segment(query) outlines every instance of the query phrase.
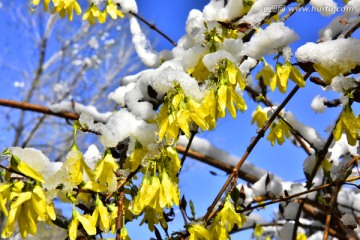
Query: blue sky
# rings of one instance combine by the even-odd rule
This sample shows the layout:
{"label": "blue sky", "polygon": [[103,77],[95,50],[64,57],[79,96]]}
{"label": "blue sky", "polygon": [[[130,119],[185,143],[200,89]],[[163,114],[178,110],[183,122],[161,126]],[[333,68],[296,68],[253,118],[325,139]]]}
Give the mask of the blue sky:
{"label": "blue sky", "polygon": [[[151,22],[176,41],[185,33],[185,23],[189,11],[194,8],[201,9],[209,1],[201,0],[174,0],[170,1],[162,0],[138,0],[139,14]],[[180,188],[185,197],[194,201],[198,215],[204,214],[207,208],[226,179],[225,175],[221,172],[205,165],[188,159],[181,175]],[[288,141],[282,146],[271,147],[269,142],[264,139],[258,144],[248,160],[258,166],[273,172],[287,180],[295,181],[304,179],[302,168],[303,161],[306,155],[301,149],[295,147]],[[249,127],[252,110],[257,106],[245,95],[249,111],[243,114],[239,114],[236,121],[228,117],[219,120],[217,129],[199,135],[208,139],[217,146],[235,155],[241,156],[244,152],[252,137],[256,135],[256,126]],[[327,109],[325,114],[321,115],[314,113],[310,106],[312,100],[318,93],[325,96],[330,94],[322,92],[318,86],[309,82],[305,91],[300,91],[287,106],[296,116],[302,122],[316,128],[325,139],[328,134],[324,131],[327,126],[332,124],[340,109]],[[296,14],[287,21],[286,25],[295,30],[301,38],[291,46],[294,52],[300,46],[309,41],[315,42],[318,38],[318,31],[329,23],[334,16],[324,17],[317,12]],[[1,91],[0,98],[11,98],[17,92],[13,88],[13,81],[22,76],[7,75],[7,71],[0,73],[0,89],[11,89],[7,91]],[[14,26],[0,14],[0,29],[9,36],[13,33],[12,39],[21,39],[21,35],[14,30]],[[145,231],[140,231],[136,223],[128,224],[128,230],[133,239],[147,239],[155,236]],[[154,32],[150,31],[150,39],[155,39],[157,43],[155,47],[158,50],[169,49],[173,46]],[[9,62],[26,62],[23,64],[31,64],[30,57],[13,50]],[[0,38],[0,45],[13,44],[11,48],[16,49],[18,45],[26,44],[19,40],[11,42],[5,42],[5,38]],[[279,104],[286,95],[270,94],[272,101]],[[176,221],[176,227],[169,230],[177,230],[182,228],[182,218],[178,213]],[[271,209],[276,207],[270,206],[265,215],[267,219],[271,220]],[[208,172],[212,170],[218,172],[219,176],[213,176]],[[251,230],[241,236],[249,238]],[[333,99],[338,96],[332,95]],[[336,1],[340,4],[343,1]],[[289,88],[293,87],[291,83]]]}

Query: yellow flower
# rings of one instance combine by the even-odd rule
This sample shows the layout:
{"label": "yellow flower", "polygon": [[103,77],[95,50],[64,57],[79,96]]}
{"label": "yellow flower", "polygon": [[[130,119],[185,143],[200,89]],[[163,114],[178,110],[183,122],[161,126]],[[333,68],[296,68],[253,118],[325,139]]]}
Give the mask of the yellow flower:
{"label": "yellow flower", "polygon": [[210,240],[212,239],[210,233],[203,225],[196,223],[190,226],[188,230],[190,235],[189,240]]}
{"label": "yellow flower", "polygon": [[130,169],[131,172],[135,171],[140,165],[145,156],[148,152],[148,150],[144,148],[143,148],[142,144],[138,141],[136,141],[135,144],[135,149],[132,153],[127,159],[124,165],[125,170],[126,168]]}
{"label": "yellow flower", "polygon": [[102,13],[95,4],[91,4],[87,11],[84,14],[82,18],[82,20],[88,20],[88,22],[92,25],[96,24],[95,23],[95,19],[97,19],[100,23],[104,23],[106,20],[106,12]]}
{"label": "yellow flower", "polygon": [[265,61],[264,67],[260,70],[256,76],[256,79],[260,80],[261,78],[266,86],[270,85],[271,80],[274,76],[275,74],[271,65],[270,65],[266,62]]}
{"label": "yellow flower", "polygon": [[113,204],[108,205],[108,207],[110,214],[110,228],[112,233],[114,234],[116,230],[117,222],[118,211],[118,207],[113,203]]}
{"label": "yellow flower", "polygon": [[26,176],[35,180],[36,181],[43,183],[44,181],[44,180],[41,174],[37,171],[32,168],[26,163],[22,161],[16,156],[11,154],[11,153],[9,149],[6,149],[3,153],[11,156],[10,159],[10,168],[25,175]]}
{"label": "yellow flower", "polygon": [[158,212],[152,208],[148,207],[147,206],[144,210],[144,216],[140,224],[141,225],[146,222],[150,231],[154,231],[155,229],[155,227],[154,226],[160,222],[161,226],[165,229],[167,228],[167,223],[163,215],[163,211]]}
{"label": "yellow flower", "polygon": [[0,210],[5,214],[3,215],[8,216],[8,212],[6,206],[7,200],[9,199],[12,185],[11,183],[6,183],[8,184],[0,184]]}
{"label": "yellow flower", "polygon": [[282,144],[285,142],[285,135],[287,139],[288,138],[290,137],[290,129],[288,125],[282,120],[278,120],[280,121],[277,123],[274,122],[271,127],[270,131],[268,135],[267,140],[269,140],[274,147],[276,140],[280,146]]}
{"label": "yellow flower", "polygon": [[54,6],[54,12],[58,12],[61,17],[63,18],[67,15],[66,14],[68,15],[68,18],[71,22],[73,19],[73,11],[76,10],[74,11],[78,14],[76,15],[80,15],[82,11],[80,6],[77,2],[76,0],[53,0]]}
{"label": "yellow flower", "polygon": [[300,87],[304,87],[305,86],[305,82],[298,68],[294,67],[293,67],[291,63],[287,61],[284,65],[277,64],[276,67],[276,73],[271,80],[270,87],[271,90],[274,91],[276,87],[276,85],[281,93],[285,93],[287,88],[289,78]]}
{"label": "yellow flower", "polygon": [[12,186],[10,195],[9,196],[9,205],[10,210],[8,214],[8,217],[6,225],[2,233],[2,238],[9,238],[12,234],[14,229],[14,225],[17,219],[18,223],[22,237],[25,238],[29,233],[35,236],[37,229],[36,225],[38,221],[46,221],[50,218],[47,212],[46,204],[46,200],[44,190],[38,185],[32,185],[30,182],[25,185],[21,182],[17,182]]}
{"label": "yellow flower", "polygon": [[89,235],[95,235],[96,233],[96,222],[95,224],[91,216],[86,214],[84,216],[80,214],[77,210],[73,209],[72,214],[73,219],[72,220],[69,225],[68,229],[69,237],[70,240],[76,240],[77,236],[77,231],[79,223],[80,222],[87,233]]}
{"label": "yellow flower", "polygon": [[125,226],[125,224],[121,229],[120,236],[120,240],[131,240],[128,234],[128,232]]}
{"label": "yellow flower", "polygon": [[112,191],[116,189],[117,181],[115,173],[118,169],[119,167],[116,162],[115,158],[112,155],[110,150],[108,149],[105,154],[104,158],[98,162],[97,163],[94,171],[95,177],[95,181],[98,181],[100,184],[108,186],[110,191]]}
{"label": "yellow flower", "polygon": [[107,2],[107,6],[105,12],[105,13],[107,12],[112,18],[112,19],[116,20],[118,16],[122,18],[124,17],[123,13],[117,9],[117,5],[111,0],[108,0]]}
{"label": "yellow flower", "polygon": [[209,231],[210,232],[213,239],[230,239],[230,235],[227,233],[232,230],[235,225],[236,224],[238,228],[242,228],[241,227],[246,220],[246,219],[245,215],[236,213],[233,205],[230,201],[230,197],[227,197],[224,206],[216,216],[210,226]]}
{"label": "yellow flower", "polygon": [[307,237],[305,233],[301,232],[297,234],[296,240],[307,240]]}
{"label": "yellow flower", "polygon": [[104,233],[109,233],[110,223],[109,213],[108,213],[107,209],[97,195],[97,197],[96,197],[95,206],[96,206],[94,211],[92,215],[93,221],[100,229],[104,231]]}
{"label": "yellow flower", "polygon": [[238,110],[245,111],[247,108],[246,104],[244,100],[241,96],[236,93],[235,89],[230,86],[225,85],[221,85],[217,92],[217,99],[218,103],[217,107],[218,113],[218,117],[222,118],[225,117],[226,113],[226,107],[233,118],[236,118],[236,110]]}
{"label": "yellow flower", "polygon": [[77,185],[81,183],[83,180],[83,172],[84,170],[87,176],[88,176],[90,180],[94,181],[95,176],[93,172],[87,165],[84,160],[84,158],[82,154],[78,149],[76,145],[75,144],[71,147],[70,151],[67,156],[67,160],[65,161],[64,165],[67,166],[70,177],[73,183]]}
{"label": "yellow flower", "polygon": [[267,112],[263,111],[263,110],[259,104],[256,109],[253,113],[252,115],[252,119],[251,124],[254,124],[255,121],[259,129],[260,128],[261,128],[265,123],[268,119],[268,117]]}
{"label": "yellow flower", "polygon": [[356,144],[360,129],[360,115],[356,118],[350,106],[346,106],[343,112],[342,113],[340,118],[336,125],[336,126],[333,132],[334,138],[336,141],[340,140],[342,133],[345,132],[347,139],[348,143],[352,146]]}
{"label": "yellow flower", "polygon": [[174,88],[168,92],[166,97],[157,117],[157,120],[159,128],[158,138],[161,140],[165,137],[168,143],[171,144],[178,138],[180,128],[189,139],[190,136],[190,129],[191,123],[194,123],[202,129],[206,131],[209,127],[205,119],[208,115],[208,111],[202,107],[202,105],[193,100],[191,97],[185,95],[179,84],[175,84]]}
{"label": "yellow flower", "polygon": [[[50,3],[50,0],[44,0],[44,11],[47,11]],[[37,6],[40,2],[40,0],[32,0],[32,4],[35,6]]]}
{"label": "yellow flower", "polygon": [[254,230],[254,236],[257,237],[261,237],[263,232],[263,230],[261,226],[262,225],[256,224]]}

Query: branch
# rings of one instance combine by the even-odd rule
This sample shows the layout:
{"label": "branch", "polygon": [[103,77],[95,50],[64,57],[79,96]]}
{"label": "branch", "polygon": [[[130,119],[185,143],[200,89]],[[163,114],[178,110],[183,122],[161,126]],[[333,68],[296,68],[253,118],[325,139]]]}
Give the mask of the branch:
{"label": "branch", "polygon": [[148,26],[153,30],[160,34],[162,36],[167,40],[174,46],[177,46],[177,43],[174,41],[168,36],[163,32],[158,29],[155,24],[152,24],[145,19],[141,16],[136,13],[134,13],[130,11],[130,15],[131,14],[137,18]]}
{"label": "branch", "polygon": [[44,107],[40,105],[32,104],[25,102],[21,102],[10,100],[4,99],[0,99],[0,106],[4,106],[14,108],[30,111],[51,115],[67,119],[73,120],[77,120],[80,116],[77,114],[66,112],[61,112],[57,113],[53,112],[48,108]]}
{"label": "branch", "polygon": [[[223,194],[231,183],[233,182],[232,186],[229,192],[233,189],[235,180],[238,178],[237,173],[252,151],[260,140],[264,135],[266,131],[271,125],[272,123],[286,105],[296,93],[300,88],[297,84],[294,88],[276,110],[269,120],[265,123],[263,127],[258,133],[254,140],[250,144],[245,152],[237,164],[227,180],[215,198],[213,202],[208,209],[208,210],[203,219],[207,224],[217,212],[212,212]],[[307,72],[304,77],[305,80],[311,75]],[[219,210],[221,209],[221,205],[218,209]]]}

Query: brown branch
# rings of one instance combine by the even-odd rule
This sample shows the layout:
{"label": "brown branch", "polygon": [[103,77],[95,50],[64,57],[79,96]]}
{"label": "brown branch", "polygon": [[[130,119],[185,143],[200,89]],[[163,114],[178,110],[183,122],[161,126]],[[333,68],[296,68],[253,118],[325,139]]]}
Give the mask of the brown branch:
{"label": "brown branch", "polygon": [[[231,183],[238,178],[237,173],[252,151],[260,140],[264,135],[266,131],[271,125],[272,123],[286,105],[296,93],[300,88],[297,84],[292,91],[288,95],[285,99],[270,118],[264,125],[262,129],[258,133],[254,140],[252,141],[239,161],[223,186],[208,209],[203,219],[207,224],[217,212],[213,211],[218,202],[223,194]],[[304,77],[305,81],[311,74],[306,73]],[[233,183],[229,193],[235,187]],[[221,209],[221,205],[218,209],[219,210]]]}
{"label": "brown branch", "polygon": [[168,36],[163,32],[156,27],[156,25],[149,22],[141,16],[136,13],[130,12],[130,14],[134,16],[144,23],[148,26],[153,30],[160,34],[162,36],[167,40],[174,46],[177,46],[177,43],[174,41]]}
{"label": "brown branch", "polygon": [[[199,161],[224,171],[227,173],[232,173],[234,169],[234,166],[223,162],[223,161],[214,158],[190,149],[189,149],[187,155],[192,158]],[[253,183],[258,182],[259,178],[253,175],[239,169],[238,174],[239,177],[244,180],[248,182]],[[179,153],[184,153],[185,151],[185,147],[178,145],[176,148]]]}
{"label": "brown branch", "polygon": [[109,193],[105,199],[105,202],[109,202],[110,198],[118,191],[121,190],[130,179],[136,175],[139,170],[140,170],[142,166],[140,165],[137,169],[129,174],[117,187],[116,191]]}
{"label": "brown branch", "polygon": [[[288,201],[294,198],[300,197],[300,196],[314,192],[316,192],[320,190],[335,186],[335,183],[328,183],[330,184],[326,184],[319,186],[318,186],[312,189],[307,190],[291,195],[274,199],[270,200],[270,201],[253,206],[245,208],[237,212],[242,213],[265,207],[276,203]],[[350,178],[342,182],[351,182],[360,179],[360,175],[356,177]],[[254,198],[259,200],[257,201],[264,201],[264,198],[260,197],[256,197]]]}
{"label": "brown branch", "polygon": [[284,22],[289,18],[295,13],[302,7],[306,6],[310,1],[311,0],[305,0],[305,1],[299,4],[294,8],[290,11],[289,12],[289,13],[282,18],[281,21]]}
{"label": "brown branch", "polygon": [[[281,116],[277,116],[285,122],[290,129],[291,134],[293,135],[296,140],[301,146],[308,155],[311,155],[311,151],[307,145],[305,144],[308,143],[312,148],[316,149],[313,143],[312,143],[304,137],[303,137],[301,133],[300,133],[285,119]],[[270,101],[264,96],[263,96],[254,89],[252,87],[246,86],[245,89],[251,96],[254,100],[260,97],[261,97],[260,101],[269,107],[273,107],[274,106],[271,101]]]}
{"label": "brown branch", "polygon": [[124,189],[123,185],[120,189],[120,194],[118,202],[118,212],[117,216],[116,233],[116,240],[120,240],[121,229],[122,229],[124,223],[123,222],[123,215],[124,217],[123,208],[124,190]]}
{"label": "brown branch", "polygon": [[191,132],[191,135],[187,144],[185,151],[182,152],[183,157],[182,155],[181,161],[180,168],[177,174],[178,177],[182,169],[189,151],[193,140],[197,132],[198,127],[196,130]]}
{"label": "brown branch", "polygon": [[79,117],[79,115],[74,113],[66,112],[60,112],[56,113],[52,111],[48,108],[41,106],[42,105],[31,104],[27,102],[21,102],[5,99],[0,99],[0,106],[4,106],[14,108],[30,111],[51,115],[67,119],[73,120],[77,120]]}

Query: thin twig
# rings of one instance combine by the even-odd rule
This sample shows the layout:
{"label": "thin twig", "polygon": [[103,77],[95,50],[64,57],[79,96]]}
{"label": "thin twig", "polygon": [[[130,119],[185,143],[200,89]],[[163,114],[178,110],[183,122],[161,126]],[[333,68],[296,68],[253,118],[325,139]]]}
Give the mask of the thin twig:
{"label": "thin twig", "polygon": [[141,16],[136,13],[130,12],[130,14],[131,14],[150,27],[150,29],[154,30],[155,31],[165,38],[167,40],[174,46],[177,46],[177,43],[174,41],[168,36],[163,32],[156,27],[156,25],[149,22]]}
{"label": "thin twig", "polygon": [[177,174],[178,177],[182,169],[186,159],[191,146],[193,140],[197,132],[197,129],[196,131],[192,131],[191,134],[191,135],[188,142],[185,150],[182,154],[183,155],[181,159],[181,162],[179,172]]}
{"label": "thin twig", "polygon": [[117,216],[116,233],[116,240],[120,240],[121,229],[122,229],[124,223],[123,222],[123,215],[124,217],[123,210],[123,206],[124,192],[124,188],[123,185],[120,189],[120,191],[118,203],[118,212]]}
{"label": "thin twig", "polygon": [[[255,138],[250,144],[230,175],[225,183],[215,198],[213,202],[208,209],[207,212],[203,218],[203,220],[207,223],[211,220],[215,213],[214,209],[221,197],[228,187],[233,182],[233,180],[238,178],[237,173],[252,151],[257,144],[264,135],[266,131],[271,125],[272,123],[286,105],[296,93],[299,90],[300,86],[296,85],[293,90],[292,90],[270,118],[264,125],[262,129],[260,130]],[[305,80],[311,75],[307,72],[304,77]],[[217,209],[220,210],[221,206]],[[234,183],[232,187],[233,189],[234,185]],[[232,190],[231,188],[230,191]]]}
{"label": "thin twig", "polygon": [[305,1],[299,4],[294,8],[286,15],[281,19],[281,22],[284,22],[289,18],[295,13],[302,7],[303,7],[309,3],[311,1],[309,0],[305,0]]}
{"label": "thin twig", "polygon": [[125,186],[125,185],[132,177],[136,175],[139,170],[140,170],[142,166],[140,164],[137,169],[129,174],[117,187],[116,191],[109,193],[105,199],[105,202],[109,202],[110,198],[118,191],[123,187]]}

